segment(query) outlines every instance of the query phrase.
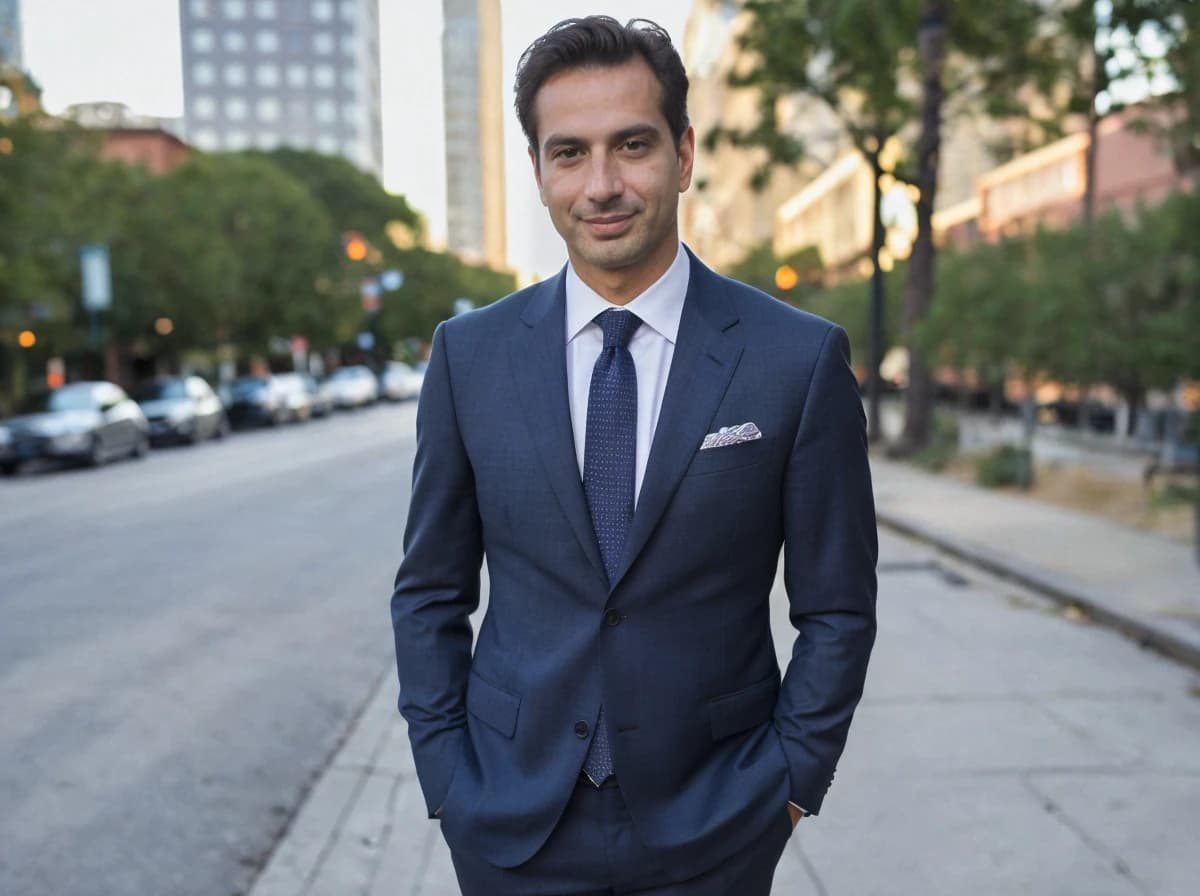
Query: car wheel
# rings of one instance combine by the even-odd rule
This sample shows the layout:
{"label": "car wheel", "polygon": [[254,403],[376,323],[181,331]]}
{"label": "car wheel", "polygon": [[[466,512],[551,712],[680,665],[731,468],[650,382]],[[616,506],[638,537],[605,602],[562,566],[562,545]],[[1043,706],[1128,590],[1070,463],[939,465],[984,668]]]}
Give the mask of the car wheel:
{"label": "car wheel", "polygon": [[0,463],[0,475],[6,476],[6,477],[15,475],[18,469],[18,463],[15,461],[8,461]]}
{"label": "car wheel", "polygon": [[143,434],[138,437],[135,443],[131,456],[134,458],[139,459],[146,457],[150,450],[150,444],[148,436]]}
{"label": "car wheel", "polygon": [[223,414],[219,420],[214,432],[214,438],[221,441],[229,435],[231,427],[227,418]]}
{"label": "car wheel", "polygon": [[87,466],[94,467],[99,467],[103,465],[106,459],[101,441],[98,436],[94,436],[88,453],[85,458]]}

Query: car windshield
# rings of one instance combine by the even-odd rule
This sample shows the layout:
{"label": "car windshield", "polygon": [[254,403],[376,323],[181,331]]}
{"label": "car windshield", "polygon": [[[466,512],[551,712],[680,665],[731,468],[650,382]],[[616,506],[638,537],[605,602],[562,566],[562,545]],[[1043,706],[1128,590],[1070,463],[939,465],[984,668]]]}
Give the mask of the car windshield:
{"label": "car windshield", "polygon": [[233,395],[238,396],[247,396],[256,395],[266,390],[268,381],[264,378],[244,378],[234,381],[231,388]]}
{"label": "car windshield", "polygon": [[149,381],[138,386],[133,396],[136,401],[141,402],[160,400],[183,399],[187,397],[185,385],[183,380],[167,380]]}
{"label": "car windshield", "polygon": [[36,393],[26,396],[19,409],[19,413],[28,414],[68,411],[91,410],[96,408],[91,387],[65,387],[56,391]]}

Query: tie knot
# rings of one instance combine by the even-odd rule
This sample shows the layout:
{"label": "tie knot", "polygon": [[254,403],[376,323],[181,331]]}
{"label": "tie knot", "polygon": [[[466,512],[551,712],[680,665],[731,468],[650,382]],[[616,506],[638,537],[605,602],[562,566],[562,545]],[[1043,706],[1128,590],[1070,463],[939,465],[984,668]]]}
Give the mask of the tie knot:
{"label": "tie knot", "polygon": [[625,310],[609,309],[599,314],[594,320],[602,328],[604,339],[604,348],[627,348],[632,337],[642,322],[640,318],[631,312]]}

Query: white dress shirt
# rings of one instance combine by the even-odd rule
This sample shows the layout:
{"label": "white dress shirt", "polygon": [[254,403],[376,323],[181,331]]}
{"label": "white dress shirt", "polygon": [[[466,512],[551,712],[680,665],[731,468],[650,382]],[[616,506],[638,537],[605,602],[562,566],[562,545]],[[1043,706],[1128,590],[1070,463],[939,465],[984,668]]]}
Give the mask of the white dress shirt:
{"label": "white dress shirt", "polygon": [[[637,315],[643,322],[631,339],[629,347],[636,368],[638,400],[635,463],[635,504],[640,491],[665,392],[690,276],[690,262],[681,242],[674,261],[665,273],[645,291],[624,306],[610,303],[584,283],[569,263],[566,274],[566,368],[570,409],[576,455],[581,477],[584,471],[587,410],[593,368],[603,348],[603,331],[593,320],[607,309],[627,310]],[[801,807],[789,801],[790,805],[807,815]]]}
{"label": "white dress shirt", "polygon": [[637,375],[637,429],[635,459],[635,503],[640,493],[651,445],[661,409],[690,276],[690,262],[681,243],[676,256],[668,269],[656,282],[625,306],[614,305],[603,298],[581,280],[572,265],[568,265],[566,276],[566,369],[571,418],[578,465],[582,478],[584,467],[586,423],[590,386],[593,369],[603,347],[603,331],[593,320],[602,312],[609,309],[626,310],[637,315],[643,323],[634,334],[629,345]]}

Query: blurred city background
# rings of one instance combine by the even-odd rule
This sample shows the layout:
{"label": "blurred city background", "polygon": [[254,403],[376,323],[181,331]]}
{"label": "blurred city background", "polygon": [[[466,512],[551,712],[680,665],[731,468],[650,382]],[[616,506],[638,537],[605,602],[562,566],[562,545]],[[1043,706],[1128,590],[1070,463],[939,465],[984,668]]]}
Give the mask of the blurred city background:
{"label": "blurred city background", "polygon": [[[1192,0],[623,0],[602,5],[504,0],[0,0],[0,707],[0,894],[455,893],[446,854],[421,808],[395,701],[385,601],[402,546],[418,394],[435,326],[558,271],[566,255],[540,204],[510,99],[515,65],[524,47],[561,17],[598,12],[657,20],[676,40],[691,79],[689,111],[700,145],[692,189],[681,199],[681,236],[708,265],[847,329],[869,425],[882,538],[880,647],[839,780],[823,818],[804,822],[779,871],[779,893],[1189,894],[1200,873],[1200,236],[1200,4]],[[783,595],[776,620],[782,659],[790,648]]]}

